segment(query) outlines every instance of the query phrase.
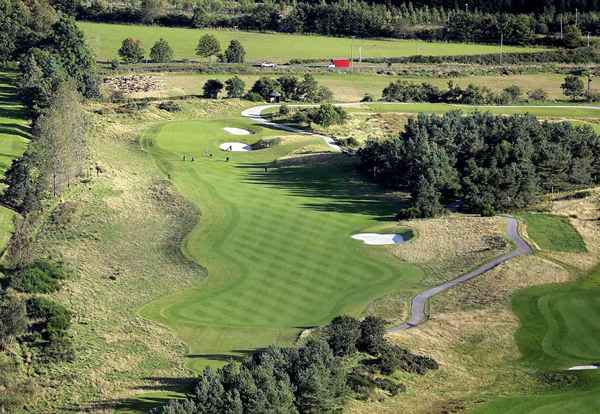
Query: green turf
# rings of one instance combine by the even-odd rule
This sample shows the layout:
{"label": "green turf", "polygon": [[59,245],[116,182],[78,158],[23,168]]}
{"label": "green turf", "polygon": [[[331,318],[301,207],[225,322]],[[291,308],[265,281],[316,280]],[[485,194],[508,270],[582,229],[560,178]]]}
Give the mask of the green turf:
{"label": "green turf", "polygon": [[[511,115],[525,112],[540,117],[571,117],[597,119],[600,118],[600,109],[586,108],[585,105],[542,105],[538,106],[534,105],[519,105],[499,107],[489,106],[463,105],[454,105],[439,103],[410,103],[406,104],[400,103],[373,103],[365,106],[370,110],[376,112],[420,113],[418,112],[437,113],[443,113],[453,110],[461,110],[465,112],[482,111],[488,111],[496,114]],[[365,109],[360,108],[355,111],[362,111]]]}
{"label": "green turf", "polygon": [[[522,361],[526,367],[544,371],[563,370],[571,366],[600,363],[600,267],[577,282],[567,284],[547,285],[529,288],[518,292],[513,298],[513,309],[519,318],[521,325],[515,336],[519,348],[523,356]],[[600,373],[597,371],[575,372],[579,382],[555,391],[541,391],[533,395],[520,396],[495,400],[473,411],[476,413],[509,413],[513,414],[528,413],[600,413]]]}
{"label": "green turf", "polygon": [[[25,109],[17,100],[16,77],[16,73],[11,70],[0,70],[0,177],[3,177],[6,170],[10,165],[12,160],[20,156],[25,150],[30,137],[29,132],[29,121],[27,117]],[[3,251],[13,230],[14,211],[0,206],[0,251]]]}
{"label": "green turf", "polygon": [[[487,53],[499,53],[499,47],[494,45],[484,45],[418,41],[412,40],[382,40],[339,38],[311,35],[275,34],[225,30],[213,30],[134,25],[126,25],[80,22],[80,26],[83,30],[89,43],[100,60],[110,60],[117,57],[117,52],[123,39],[129,37],[141,40],[147,52],[160,37],[166,39],[173,49],[175,59],[196,59],[195,50],[198,40],[204,33],[212,33],[218,38],[223,49],[233,39],[239,40],[247,51],[247,61],[268,60],[278,62],[286,62],[293,58],[320,58],[349,57],[352,46],[356,56],[361,46],[363,57],[395,57],[415,55],[467,55]],[[505,52],[527,52],[539,50],[535,48],[505,47]]]}
{"label": "green turf", "polygon": [[[421,287],[422,272],[417,267],[398,261],[385,248],[367,246],[349,237],[353,234],[386,223],[399,208],[399,201],[380,193],[375,188],[359,180],[348,158],[340,154],[338,162],[324,166],[271,167],[272,160],[302,146],[323,144],[317,137],[299,137],[270,149],[246,153],[226,154],[217,149],[218,144],[227,141],[253,142],[275,132],[251,124],[248,119],[224,119],[167,123],[144,139],[145,145],[182,194],[202,211],[199,225],[185,238],[184,253],[207,268],[208,279],[196,287],[161,298],[144,306],[140,311],[143,316],[163,323],[176,331],[189,347],[189,365],[196,370],[206,364],[220,364],[230,356],[239,356],[249,351],[274,343],[288,343],[294,340],[302,328],[324,324],[334,316],[345,313],[358,315],[369,301],[388,292],[399,291],[412,292]],[[249,128],[257,133],[250,136],[227,136],[222,129],[226,126]],[[182,162],[183,153],[196,155],[195,162]],[[212,161],[202,157],[204,150],[216,154]],[[223,161],[227,154],[232,158],[230,162]]]}
{"label": "green turf", "polygon": [[554,215],[546,214],[526,213],[521,215],[527,226],[527,232],[529,236],[537,245],[540,249],[545,250],[568,252],[587,252],[585,242],[575,228],[569,223],[568,218]]}

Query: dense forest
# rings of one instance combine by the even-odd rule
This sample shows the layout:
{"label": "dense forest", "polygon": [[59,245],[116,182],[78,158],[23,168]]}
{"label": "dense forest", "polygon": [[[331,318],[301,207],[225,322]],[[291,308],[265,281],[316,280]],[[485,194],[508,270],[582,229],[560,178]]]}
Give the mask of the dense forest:
{"label": "dense forest", "polygon": [[528,206],[544,193],[570,189],[600,183],[600,137],[588,126],[575,126],[566,122],[540,122],[532,115],[495,116],[489,113],[476,113],[465,115],[458,110],[441,116],[424,114],[409,120],[404,132],[398,138],[382,141],[371,140],[359,152],[362,171],[370,178],[391,189],[402,189],[412,194],[412,206],[400,212],[399,217],[406,218],[435,216],[443,212],[445,204],[456,201],[462,204],[465,210],[488,215]]}

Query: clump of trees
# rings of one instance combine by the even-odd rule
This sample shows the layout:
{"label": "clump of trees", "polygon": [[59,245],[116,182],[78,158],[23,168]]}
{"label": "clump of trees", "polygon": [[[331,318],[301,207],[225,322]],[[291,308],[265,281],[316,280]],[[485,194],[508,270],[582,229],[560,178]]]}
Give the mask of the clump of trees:
{"label": "clump of trees", "polygon": [[422,102],[443,103],[466,104],[472,105],[483,104],[493,104],[504,105],[514,103],[520,101],[522,96],[522,90],[516,85],[510,86],[497,93],[484,86],[480,87],[470,83],[465,89],[459,86],[450,81],[447,88],[443,90],[429,83],[424,82],[419,84],[402,80],[398,80],[389,84],[382,92],[382,100],[390,102]]}
{"label": "clump of trees", "polygon": [[275,79],[267,77],[262,77],[257,80],[252,87],[249,92],[250,93],[260,97],[264,100],[269,100],[273,92],[279,94],[281,100],[286,101],[293,101],[311,103],[316,103],[332,99],[332,93],[327,87],[320,85],[314,77],[310,74],[305,74],[301,80],[292,75],[287,75],[281,76]]}
{"label": "clump of trees", "polygon": [[[376,373],[385,375],[400,369],[419,374],[438,367],[436,362],[430,358],[416,355],[384,340],[384,321],[375,317],[367,317],[362,322],[348,316],[340,316],[335,318],[315,336],[310,338],[304,346],[283,348],[273,346],[257,352],[246,358],[239,364],[230,363],[215,372],[210,368],[206,368],[199,378],[193,394],[185,400],[172,401],[166,406],[153,411],[160,414],[176,413],[180,414],[230,412],[263,413],[268,412],[303,413],[326,413],[339,412],[350,395],[363,395],[366,391],[359,386],[367,382],[370,389],[379,388],[393,395],[403,390],[405,386],[387,378],[380,378]],[[359,351],[365,353],[366,359],[360,366],[350,369],[347,362]]]}
{"label": "clump of trees", "polygon": [[280,108],[279,115],[282,119],[299,124],[308,125],[312,123],[325,127],[344,124],[347,120],[349,116],[347,112],[344,108],[327,103],[326,103],[314,108],[300,108],[292,110],[286,106]]}
{"label": "clump of trees", "polygon": [[412,206],[398,213],[401,218],[430,217],[443,213],[445,203],[458,199],[463,201],[465,210],[488,215],[528,206],[543,193],[592,185],[600,182],[600,139],[590,126],[575,126],[570,123],[541,122],[531,115],[495,116],[490,113],[476,113],[465,115],[458,110],[440,116],[421,114],[409,121],[405,130],[399,137],[384,141],[370,140],[359,152],[362,172],[388,188],[408,190],[412,196]]}

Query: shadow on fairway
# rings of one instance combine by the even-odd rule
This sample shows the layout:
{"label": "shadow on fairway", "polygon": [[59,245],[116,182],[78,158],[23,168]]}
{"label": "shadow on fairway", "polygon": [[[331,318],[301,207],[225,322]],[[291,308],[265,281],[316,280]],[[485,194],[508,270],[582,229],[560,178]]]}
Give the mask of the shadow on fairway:
{"label": "shadow on fairway", "polygon": [[395,194],[384,193],[379,187],[364,180],[356,171],[356,161],[347,155],[339,154],[336,160],[323,164],[302,165],[279,167],[275,166],[271,163],[239,163],[235,167],[247,170],[247,178],[245,182],[285,189],[293,196],[315,199],[303,204],[304,208],[309,208],[319,211],[370,215],[381,221],[389,221],[394,220],[395,214],[402,208],[406,207],[408,200]]}
{"label": "shadow on fairway", "polygon": [[136,390],[145,390],[145,393],[141,394],[134,398],[110,399],[94,401],[84,406],[75,406],[77,405],[62,407],[65,412],[84,412],[113,411],[120,413],[130,413],[147,412],[151,409],[167,404],[169,400],[182,397],[193,392],[196,382],[196,377],[179,378],[177,377],[146,377],[145,380],[156,381],[156,385],[143,385],[135,387]]}

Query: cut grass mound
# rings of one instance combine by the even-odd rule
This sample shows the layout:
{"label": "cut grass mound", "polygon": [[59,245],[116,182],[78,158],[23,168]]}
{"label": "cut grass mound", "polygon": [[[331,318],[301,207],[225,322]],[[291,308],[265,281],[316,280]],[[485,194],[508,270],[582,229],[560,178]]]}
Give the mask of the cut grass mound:
{"label": "cut grass mound", "polygon": [[[389,292],[400,291],[411,294],[421,287],[423,273],[418,267],[398,261],[385,249],[370,249],[351,239],[350,235],[392,218],[399,206],[398,201],[359,179],[352,160],[341,154],[325,165],[301,165],[290,167],[273,167],[273,161],[307,145],[319,146],[323,152],[328,150],[319,138],[304,136],[283,140],[281,144],[259,151],[232,154],[215,151],[226,135],[222,127],[233,125],[248,129],[252,120],[230,119],[176,122],[164,124],[148,148],[181,193],[201,210],[200,222],[186,238],[183,248],[185,254],[205,267],[208,273],[206,282],[149,303],[140,310],[142,316],[155,320],[173,329],[189,345],[188,365],[197,371],[206,365],[220,365],[231,358],[239,358],[257,348],[292,342],[303,328],[323,325],[339,314],[359,315],[370,301]],[[259,127],[256,134],[258,139],[275,136],[281,132]],[[176,154],[184,152],[196,154],[196,162],[180,162]],[[201,158],[204,149],[215,154],[214,159]],[[230,162],[223,162],[225,156],[230,156]]]}
{"label": "cut grass mound", "polygon": [[554,215],[546,214],[527,213],[522,215],[527,227],[527,233],[540,249],[561,252],[575,252],[582,253],[587,251],[584,240],[574,227],[570,224],[568,218]]}
{"label": "cut grass mound", "polygon": [[[339,38],[311,35],[300,35],[276,33],[262,33],[227,30],[213,30],[133,25],[79,22],[79,27],[83,30],[89,45],[92,47],[98,59],[111,60],[118,57],[117,52],[123,39],[132,37],[141,41],[146,50],[150,49],[155,42],[163,37],[173,49],[175,59],[199,59],[195,54],[195,48],[200,37],[207,33],[214,34],[224,50],[232,39],[236,39],[241,42],[247,53],[246,60],[251,61],[267,60],[277,62],[286,62],[293,58],[303,59],[314,58],[328,59],[348,56],[351,46],[355,49],[362,47],[362,57],[398,57],[416,55],[431,55],[436,56],[499,53],[500,47],[492,45],[485,45],[419,41],[411,40],[382,40]],[[537,48],[505,47],[504,52],[533,52],[541,49]]]}

